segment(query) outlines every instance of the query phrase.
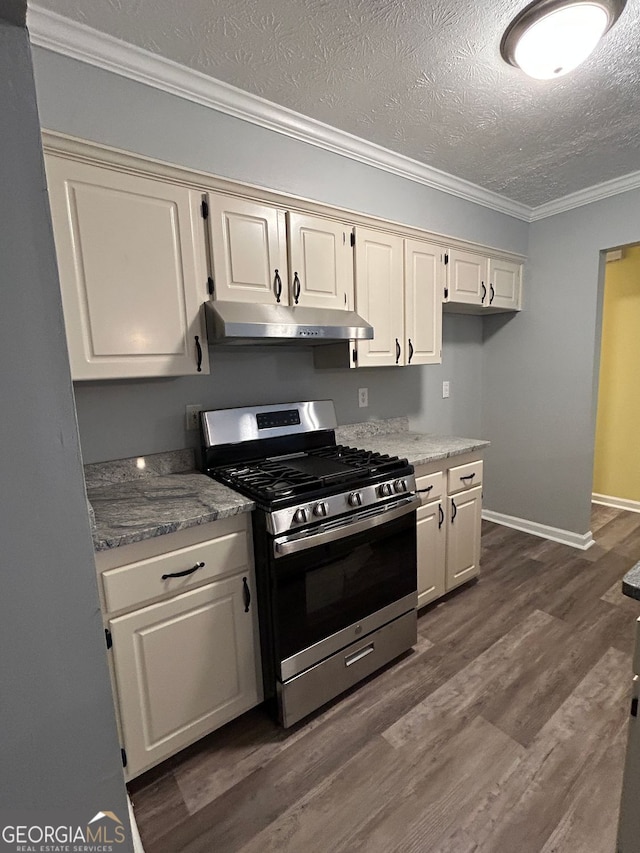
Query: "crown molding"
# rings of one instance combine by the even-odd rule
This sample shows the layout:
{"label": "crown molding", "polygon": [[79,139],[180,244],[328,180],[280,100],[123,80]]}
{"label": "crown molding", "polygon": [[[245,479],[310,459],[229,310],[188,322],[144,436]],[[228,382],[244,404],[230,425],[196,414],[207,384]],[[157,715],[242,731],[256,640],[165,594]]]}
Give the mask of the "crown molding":
{"label": "crown molding", "polygon": [[525,221],[530,221],[532,208],[405,156],[308,117],[140,48],[126,43],[35,5],[28,5],[27,23],[32,44],[58,53],[252,123],[284,135],[380,169],[429,187]]}
{"label": "crown molding", "polygon": [[529,221],[536,221],[589,204],[631,190],[640,188],[640,170],[621,177],[589,187],[536,207],[531,210]]}

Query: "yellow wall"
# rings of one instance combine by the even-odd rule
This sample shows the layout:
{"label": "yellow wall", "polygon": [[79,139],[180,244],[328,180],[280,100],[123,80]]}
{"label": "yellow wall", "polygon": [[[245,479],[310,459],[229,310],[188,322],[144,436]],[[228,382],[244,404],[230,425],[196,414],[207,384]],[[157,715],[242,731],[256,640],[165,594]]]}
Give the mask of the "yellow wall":
{"label": "yellow wall", "polygon": [[601,495],[640,501],[640,246],[625,249],[623,260],[607,263],[605,276],[602,341],[597,416],[593,491]]}

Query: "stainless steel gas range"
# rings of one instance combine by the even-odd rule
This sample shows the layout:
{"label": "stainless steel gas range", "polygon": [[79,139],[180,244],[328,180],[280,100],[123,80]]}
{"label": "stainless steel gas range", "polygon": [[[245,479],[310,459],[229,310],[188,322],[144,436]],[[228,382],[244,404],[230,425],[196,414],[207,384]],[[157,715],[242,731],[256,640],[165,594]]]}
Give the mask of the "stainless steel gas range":
{"label": "stainless steel gas range", "polygon": [[287,728],[413,646],[417,639],[416,498],[413,468],[404,459],[335,444],[335,409],[331,401],[317,401],[202,412],[203,471],[254,500],[257,507],[252,516],[265,697],[277,719]]}

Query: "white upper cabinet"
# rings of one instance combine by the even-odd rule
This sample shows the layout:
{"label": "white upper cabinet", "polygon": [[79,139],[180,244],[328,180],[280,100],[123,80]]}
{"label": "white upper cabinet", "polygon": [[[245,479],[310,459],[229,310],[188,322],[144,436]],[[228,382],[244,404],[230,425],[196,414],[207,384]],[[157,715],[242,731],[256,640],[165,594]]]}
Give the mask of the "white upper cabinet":
{"label": "white upper cabinet", "polygon": [[212,193],[208,195],[210,238],[212,256],[215,299],[219,300],[266,304],[289,304],[289,292],[287,272],[285,210],[263,203]]}
{"label": "white upper cabinet", "polygon": [[451,249],[449,253],[447,276],[448,302],[453,302],[481,306],[487,290],[487,258],[478,254],[457,249]]}
{"label": "white upper cabinet", "polygon": [[512,261],[456,249],[449,249],[448,256],[445,306],[448,311],[466,313],[494,313],[520,310],[522,264]]}
{"label": "white upper cabinet", "polygon": [[88,379],[182,375],[208,371],[208,357],[201,305],[206,299],[206,256],[199,210],[199,193],[160,180],[128,174],[114,169],[47,154],[46,168],[72,376],[73,380]]}
{"label": "white upper cabinet", "polygon": [[293,212],[287,212],[291,304],[312,307],[340,309],[352,309],[354,300],[353,251],[351,244],[352,228],[340,222]]}
{"label": "white upper cabinet", "polygon": [[426,242],[406,239],[404,243],[405,273],[405,353],[404,364],[428,364],[441,362],[442,334],[442,302],[444,286],[443,248]]}
{"label": "white upper cabinet", "polygon": [[489,295],[486,301],[488,309],[515,310],[520,310],[521,304],[521,289],[522,265],[508,260],[489,258],[488,267]]}
{"label": "white upper cabinet", "polygon": [[404,239],[396,235],[356,227],[355,252],[356,311],[374,327],[374,338],[370,341],[357,341],[357,366],[427,364],[441,362],[442,330],[442,300],[444,275],[443,250],[436,245],[417,240]]}
{"label": "white upper cabinet", "polygon": [[374,329],[373,340],[357,341],[357,366],[393,365],[403,363],[404,319],[403,239],[398,236],[356,226],[355,233],[355,276],[356,310]]}

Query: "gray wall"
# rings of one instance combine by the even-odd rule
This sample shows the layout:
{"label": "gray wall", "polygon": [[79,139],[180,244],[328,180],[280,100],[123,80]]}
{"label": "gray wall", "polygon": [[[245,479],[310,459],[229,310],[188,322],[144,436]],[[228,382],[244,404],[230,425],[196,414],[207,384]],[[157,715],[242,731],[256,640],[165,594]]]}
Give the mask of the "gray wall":
{"label": "gray wall", "polygon": [[29,44],[26,29],[0,20],[0,113],[3,118],[0,157],[0,249],[3,302],[0,314],[0,396],[2,403],[0,554],[3,587],[0,597],[0,734],[0,823],[31,822],[50,814],[61,823],[90,820],[99,809],[111,809],[126,823],[127,811],[99,608],[57,274],[45,186]]}
{"label": "gray wall", "polygon": [[640,240],[640,191],[635,190],[533,223],[530,227],[529,255],[524,311],[506,323],[500,316],[484,320],[483,431],[494,443],[488,452],[485,504],[493,510],[580,533],[589,531],[600,337],[601,287],[602,276],[600,250]]}
{"label": "gray wall", "polygon": [[[475,437],[481,433],[482,322],[480,318],[446,316],[445,321],[445,341],[442,365],[341,370],[314,370],[311,350],[307,348],[247,348],[211,349],[211,375],[168,379],[75,383],[75,391],[84,462],[90,462],[140,455],[192,445],[197,441],[197,433],[184,432],[185,404],[201,404],[207,408],[313,399],[334,399],[339,423],[352,423],[362,420],[409,415],[415,428],[431,432],[457,433]],[[369,408],[358,409],[357,390],[362,387],[369,389]],[[442,379],[451,381],[451,398],[442,401]]]}
{"label": "gray wall", "polygon": [[[36,49],[34,58],[42,126],[224,176],[526,254],[528,224],[387,173],[50,52]],[[76,383],[75,389],[84,460],[88,462],[171,449],[194,440],[184,432],[184,404],[197,403],[212,407],[325,396],[335,400],[340,423],[409,414],[416,428],[476,435],[481,432],[481,399],[482,321],[478,318],[449,315],[444,322],[443,366],[332,371],[314,371],[310,350],[237,350],[212,353],[212,376],[167,380],[106,383]],[[357,408],[357,388],[369,387],[369,409]],[[441,400],[442,378],[451,381],[451,399]]]}

